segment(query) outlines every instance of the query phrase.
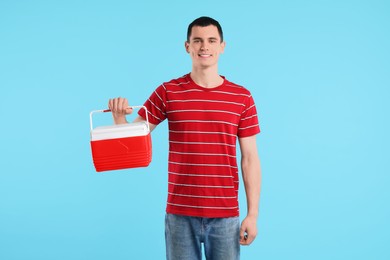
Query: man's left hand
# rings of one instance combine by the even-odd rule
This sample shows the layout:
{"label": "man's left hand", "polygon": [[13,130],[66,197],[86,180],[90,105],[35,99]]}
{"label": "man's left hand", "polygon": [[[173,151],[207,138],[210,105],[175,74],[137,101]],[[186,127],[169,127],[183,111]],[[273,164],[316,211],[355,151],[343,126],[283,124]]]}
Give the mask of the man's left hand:
{"label": "man's left hand", "polygon": [[242,221],[240,231],[240,244],[243,245],[249,245],[253,242],[257,235],[257,221],[256,217],[248,216]]}

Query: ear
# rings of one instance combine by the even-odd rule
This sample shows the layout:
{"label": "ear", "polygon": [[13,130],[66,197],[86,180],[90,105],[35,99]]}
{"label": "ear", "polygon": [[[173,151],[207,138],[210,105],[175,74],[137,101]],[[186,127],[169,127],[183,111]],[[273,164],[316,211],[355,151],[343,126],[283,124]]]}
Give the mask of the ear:
{"label": "ear", "polygon": [[185,48],[187,53],[189,53],[189,45],[188,41],[185,41]]}
{"label": "ear", "polygon": [[225,45],[226,47],[226,42],[224,41],[220,44],[221,50],[220,54],[221,52],[221,54],[224,53]]}

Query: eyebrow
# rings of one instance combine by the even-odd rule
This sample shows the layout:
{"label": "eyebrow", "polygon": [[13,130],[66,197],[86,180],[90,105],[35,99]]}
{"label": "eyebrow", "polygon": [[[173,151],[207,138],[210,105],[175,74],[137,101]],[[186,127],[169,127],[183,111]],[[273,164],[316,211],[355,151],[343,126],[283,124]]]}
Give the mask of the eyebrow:
{"label": "eyebrow", "polygon": [[[199,37],[196,37],[192,38],[192,40],[203,40],[203,38]],[[218,38],[214,37],[210,37],[206,39],[210,40],[218,40]]]}

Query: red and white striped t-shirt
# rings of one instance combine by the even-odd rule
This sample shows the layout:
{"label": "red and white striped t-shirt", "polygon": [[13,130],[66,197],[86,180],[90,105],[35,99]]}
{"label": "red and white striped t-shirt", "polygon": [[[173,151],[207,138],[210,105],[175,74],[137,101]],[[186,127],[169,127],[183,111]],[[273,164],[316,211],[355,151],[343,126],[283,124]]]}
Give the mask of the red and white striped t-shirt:
{"label": "red and white striped t-shirt", "polygon": [[[238,188],[239,184],[238,169],[236,158],[236,137],[246,137],[254,135],[260,132],[255,104],[249,91],[242,87],[224,79],[223,85],[209,89],[198,86],[188,74],[182,77],[160,85],[145,103],[148,110],[150,123],[157,125],[168,118],[169,132],[168,193],[166,213],[200,217],[233,217],[239,215],[238,198]],[[139,114],[145,118],[145,111],[140,109]]]}

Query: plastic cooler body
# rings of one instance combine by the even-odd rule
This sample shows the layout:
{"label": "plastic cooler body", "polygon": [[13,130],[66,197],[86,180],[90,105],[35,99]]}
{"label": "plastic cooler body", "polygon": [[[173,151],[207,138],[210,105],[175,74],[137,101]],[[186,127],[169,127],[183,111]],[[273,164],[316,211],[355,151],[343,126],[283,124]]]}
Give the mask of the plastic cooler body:
{"label": "plastic cooler body", "polygon": [[145,122],[140,122],[128,124],[98,127],[91,131],[91,147],[94,166],[97,172],[116,170],[131,168],[144,167],[148,166],[152,159],[152,145],[150,132]]}

